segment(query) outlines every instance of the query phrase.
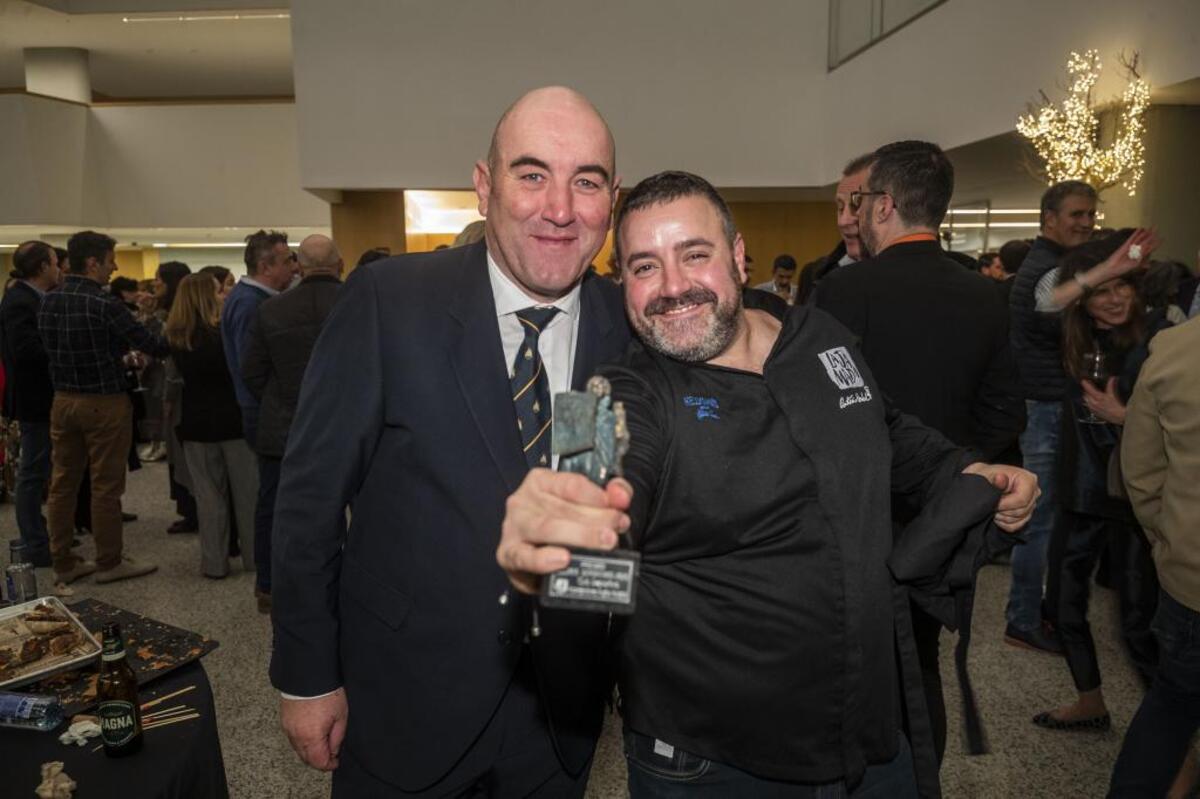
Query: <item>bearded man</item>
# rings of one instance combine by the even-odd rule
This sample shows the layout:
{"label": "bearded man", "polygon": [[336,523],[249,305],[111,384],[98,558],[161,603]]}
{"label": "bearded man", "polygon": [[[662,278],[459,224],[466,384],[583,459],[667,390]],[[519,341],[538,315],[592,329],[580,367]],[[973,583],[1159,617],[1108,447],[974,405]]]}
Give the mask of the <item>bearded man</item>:
{"label": "bearded man", "polygon": [[[820,310],[797,305],[782,319],[741,306],[744,247],[725,203],[709,183],[690,173],[665,172],[642,181],[625,199],[613,229],[627,313],[638,337],[621,366],[602,367],[614,400],[623,402],[631,440],[622,479],[599,488],[579,475],[533,469],[509,501],[497,558],[519,591],[534,592],[541,576],[566,566],[569,546],[611,548],[626,530],[642,556],[636,611],[616,630],[630,792],[634,798],[673,796],[682,779],[698,796],[938,796],[937,771],[908,615],[909,597],[917,593],[932,609],[952,607],[956,592],[970,585],[976,568],[1011,540],[995,530],[1017,531],[1031,513],[1037,492],[1034,476],[1018,468],[976,463],[940,434],[889,406],[846,329]],[[925,510],[894,542],[890,519],[890,494],[910,497]]]}

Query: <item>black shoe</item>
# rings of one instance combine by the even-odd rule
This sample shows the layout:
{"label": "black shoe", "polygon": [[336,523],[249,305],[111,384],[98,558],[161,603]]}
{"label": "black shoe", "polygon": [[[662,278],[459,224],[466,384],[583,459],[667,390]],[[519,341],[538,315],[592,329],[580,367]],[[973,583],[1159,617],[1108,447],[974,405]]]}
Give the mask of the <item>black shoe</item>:
{"label": "black shoe", "polygon": [[194,533],[198,532],[198,524],[185,519],[180,519],[173,523],[166,529],[169,534]]}
{"label": "black shoe", "polygon": [[138,520],[138,515],[133,513],[122,512],[121,517],[124,523],[134,522]]}
{"label": "black shoe", "polygon": [[1005,628],[1004,641],[1009,645],[1045,654],[1059,656],[1064,655],[1064,649],[1057,636],[1043,625],[1033,630],[1021,630],[1010,624]]}
{"label": "black shoe", "polygon": [[1084,719],[1062,720],[1054,718],[1050,712],[1043,712],[1033,717],[1032,722],[1039,727],[1059,731],[1091,731],[1104,732],[1109,730],[1111,726],[1110,715],[1106,713],[1101,716]]}

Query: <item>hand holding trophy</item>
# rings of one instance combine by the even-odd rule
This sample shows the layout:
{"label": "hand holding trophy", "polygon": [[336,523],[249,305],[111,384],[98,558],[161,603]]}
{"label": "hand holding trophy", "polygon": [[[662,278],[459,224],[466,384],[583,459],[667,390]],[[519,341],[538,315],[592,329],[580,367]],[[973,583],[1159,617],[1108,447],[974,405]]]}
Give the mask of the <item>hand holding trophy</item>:
{"label": "hand holding trophy", "polygon": [[[622,460],[629,447],[629,435],[622,403],[612,401],[610,381],[597,375],[588,380],[586,392],[564,392],[556,396],[551,450],[559,457],[558,471],[583,474],[601,488],[612,478],[622,475]],[[599,550],[571,547],[570,562],[565,568],[545,576],[542,581],[541,602],[548,607],[631,614],[635,607],[637,575],[641,555],[629,549]]]}

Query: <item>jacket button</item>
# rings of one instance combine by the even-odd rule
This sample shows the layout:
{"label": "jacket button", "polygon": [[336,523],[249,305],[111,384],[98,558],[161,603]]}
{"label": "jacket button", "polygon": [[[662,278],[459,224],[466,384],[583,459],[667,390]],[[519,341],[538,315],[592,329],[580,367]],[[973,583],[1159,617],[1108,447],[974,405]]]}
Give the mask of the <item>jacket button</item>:
{"label": "jacket button", "polygon": [[506,630],[501,630],[498,635],[498,641],[501,646],[508,646],[512,641],[512,634]]}
{"label": "jacket button", "polygon": [[505,590],[499,597],[498,601],[500,606],[506,606],[510,600],[509,591]]}

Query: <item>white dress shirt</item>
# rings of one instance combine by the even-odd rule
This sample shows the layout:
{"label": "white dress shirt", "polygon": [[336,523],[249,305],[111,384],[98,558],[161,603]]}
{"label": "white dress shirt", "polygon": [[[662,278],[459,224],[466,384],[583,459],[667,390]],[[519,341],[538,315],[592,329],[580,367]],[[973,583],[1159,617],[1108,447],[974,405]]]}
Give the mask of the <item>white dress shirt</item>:
{"label": "white dress shirt", "polygon": [[[524,329],[515,312],[531,307],[557,307],[559,311],[540,333],[538,347],[546,373],[553,406],[554,399],[558,393],[570,390],[578,330],[580,286],[576,285],[569,293],[553,303],[545,304],[531,299],[508,277],[502,272],[489,253],[487,259],[490,279],[505,360],[505,371],[511,378],[516,357],[525,335]],[[558,456],[553,456],[552,468],[556,467]]]}
{"label": "white dress shirt", "polygon": [[[511,377],[515,360],[524,338],[524,327],[516,316],[516,312],[533,306],[556,307],[559,311],[540,333],[538,349],[543,361],[553,403],[556,394],[570,390],[578,331],[580,303],[580,286],[576,285],[567,295],[548,305],[540,303],[530,298],[509,278],[499,268],[489,252],[487,259],[489,276],[505,360],[504,372]],[[323,698],[335,692],[309,697],[296,696],[281,692],[282,698],[299,700]],[[558,456],[554,454],[551,466],[557,468]],[[242,278],[247,282],[256,283],[248,278]]]}

